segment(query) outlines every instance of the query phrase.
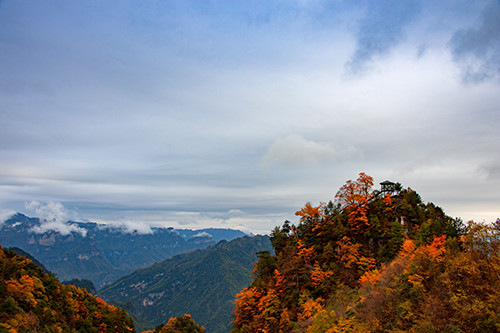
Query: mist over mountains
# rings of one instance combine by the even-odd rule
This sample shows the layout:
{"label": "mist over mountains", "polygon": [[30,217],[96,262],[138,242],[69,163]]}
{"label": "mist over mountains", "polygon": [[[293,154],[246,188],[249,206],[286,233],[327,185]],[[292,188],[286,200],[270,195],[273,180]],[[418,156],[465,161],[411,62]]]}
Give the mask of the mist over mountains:
{"label": "mist over mountains", "polygon": [[215,244],[221,240],[231,240],[235,238],[245,236],[244,232],[238,230],[213,228],[197,230],[150,227],[141,231],[125,226],[109,226],[101,224],[87,222],[61,221],[57,219],[44,219],[29,217],[17,212],[1,224],[0,243],[5,247],[18,247],[31,254],[36,258],[49,270],[57,274],[60,280],[70,280],[75,278],[91,280],[98,289],[135,270],[152,264],[178,254],[208,247]]}

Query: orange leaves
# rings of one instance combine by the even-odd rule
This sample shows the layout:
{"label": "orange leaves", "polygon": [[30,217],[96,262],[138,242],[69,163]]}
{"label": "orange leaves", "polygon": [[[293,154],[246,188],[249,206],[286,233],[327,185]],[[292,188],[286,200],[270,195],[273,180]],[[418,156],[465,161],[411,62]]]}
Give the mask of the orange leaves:
{"label": "orange leaves", "polygon": [[258,316],[262,323],[261,328],[263,328],[263,331],[274,332],[279,325],[280,316],[281,308],[280,300],[277,295],[275,289],[269,289],[267,293],[261,298],[258,304],[259,315]]}
{"label": "orange leaves", "polygon": [[313,207],[310,203],[306,203],[305,207],[295,213],[296,216],[301,216],[300,223],[311,223],[313,231],[319,231],[318,235],[322,235],[320,230],[324,222],[325,218],[325,204],[321,203],[319,206]]}
{"label": "orange leaves", "polygon": [[306,203],[305,207],[295,213],[296,216],[301,216],[301,221],[303,221],[309,218],[310,219],[316,219],[322,216],[323,214],[324,208],[322,204],[316,207],[312,207],[310,203]]}
{"label": "orange leaves", "polygon": [[[478,257],[471,251],[458,251],[454,247],[446,248],[446,235],[434,238],[431,244],[425,244],[418,247],[410,240],[405,241],[399,255],[388,265],[382,267],[379,271],[368,272],[359,280],[362,284],[360,289],[361,305],[356,315],[366,328],[362,331],[394,331],[421,332],[430,327],[437,331],[445,331],[450,330],[466,332],[493,332],[498,330],[498,309],[500,305],[500,282],[498,270],[489,270],[494,259],[499,257],[499,252],[488,252],[488,256]],[[490,238],[484,242],[491,242]]]}
{"label": "orange leaves", "polygon": [[394,208],[393,204],[392,206],[392,201],[391,196],[388,192],[382,199],[386,207],[386,211],[389,212],[393,210]]}
{"label": "orange leaves", "polygon": [[[498,310],[500,306],[500,221],[489,229],[473,224],[469,225],[468,233],[459,240],[454,238],[461,233],[448,232],[451,222],[446,217],[437,220],[443,213],[433,206],[424,206],[418,196],[404,191],[392,197],[388,195],[373,197],[371,177],[362,173],[356,181],[348,181],[334,197],[341,208],[332,204],[314,206],[309,203],[295,213],[302,221],[297,227],[286,224],[274,234],[280,242],[279,250],[274,256],[276,265],[268,265],[269,284],[255,284],[238,295],[235,315],[238,332],[288,332],[296,330],[313,333],[326,332],[420,332],[428,330],[473,332],[498,330]],[[407,228],[401,227],[399,219],[406,224]]]}
{"label": "orange leaves", "polygon": [[375,269],[366,272],[362,275],[359,281],[362,284],[368,284],[375,285],[379,280],[381,276],[381,272],[379,270]]}
{"label": "orange leaves", "polygon": [[236,295],[235,306],[234,314],[235,318],[234,322],[235,326],[240,327],[245,324],[253,320],[254,314],[256,313],[258,301],[261,295],[256,288],[244,288],[240,293]]}
{"label": "orange leaves", "polygon": [[308,299],[301,307],[302,311],[298,314],[298,319],[303,321],[309,319],[315,315],[319,312],[324,310],[324,306],[321,304],[325,301],[324,300],[320,298],[316,299]]}
{"label": "orange leaves", "polygon": [[335,196],[336,202],[349,211],[349,221],[354,232],[357,233],[362,233],[369,225],[367,214],[369,200],[371,199],[371,188],[373,185],[373,178],[364,173],[360,173],[358,179],[354,182],[349,180],[337,193]]}
{"label": "orange leaves", "polygon": [[358,260],[357,264],[361,271],[363,272],[374,269],[376,266],[376,260],[373,258],[362,256],[361,255],[358,259]]}
{"label": "orange leaves", "polygon": [[354,232],[358,234],[363,232],[369,225],[369,221],[367,215],[366,216],[367,210],[367,208],[363,206],[356,206],[358,207],[353,207],[351,211],[349,213],[349,221],[352,228]]}
{"label": "orange leaves", "polygon": [[445,252],[445,248],[444,246],[446,238],[446,235],[441,235],[443,236],[436,237],[431,245],[426,246],[426,249],[428,253],[433,259],[437,259],[439,257]]}
{"label": "orange leaves", "polygon": [[329,271],[324,271],[320,266],[318,263],[316,263],[313,270],[311,271],[310,275],[311,279],[311,283],[316,287],[320,286],[324,281],[333,276],[333,272]]}
{"label": "orange leaves", "polygon": [[336,201],[344,207],[348,206],[357,205],[366,201],[367,201],[371,194],[371,188],[373,185],[373,178],[369,176],[364,173],[360,173],[358,179],[355,181],[348,180],[344,186],[342,186],[335,196]]}
{"label": "orange leaves", "polygon": [[[78,290],[74,287],[61,285],[57,279],[32,265],[24,258],[11,253],[6,254],[0,247],[0,264],[4,269],[0,271],[0,279],[4,281],[3,293],[0,297],[4,302],[0,311],[0,331],[39,332],[39,331],[64,332],[77,331],[79,327],[87,327],[104,332],[122,332],[124,327],[133,328],[133,321],[122,310],[109,306],[101,299],[97,299],[82,289]],[[106,322],[106,326],[98,327]]]}
{"label": "orange leaves", "polygon": [[155,329],[154,332],[163,333],[173,333],[192,332],[194,333],[205,332],[204,328],[195,323],[191,316],[188,313],[183,316],[178,316],[174,318],[169,319],[166,325],[162,324]]}
{"label": "orange leaves", "polygon": [[107,307],[108,305],[104,300],[98,297],[96,297],[96,302],[97,300],[98,307],[102,309]]}
{"label": "orange leaves", "polygon": [[[415,247],[414,243],[410,240],[405,241],[402,248],[400,252],[401,259],[406,258],[406,261],[411,260],[414,267],[420,267],[423,265],[429,265],[424,263],[440,262],[443,260],[443,256],[446,252],[445,243],[446,239],[446,235],[441,235],[443,236],[436,237],[430,245],[423,245],[417,248]],[[395,259],[393,263],[398,262]]]}
{"label": "orange leaves", "polygon": [[276,332],[280,322],[282,313],[281,303],[275,289],[271,288],[266,291],[260,291],[256,288],[252,287],[253,288],[247,288],[237,295],[236,304],[234,312],[234,319],[233,324],[237,327],[241,328],[246,327],[243,331],[256,332]]}
{"label": "orange leaves", "polygon": [[404,242],[400,251],[400,254],[406,257],[412,255],[415,251],[416,247],[412,239],[406,239]]}
{"label": "orange leaves", "polygon": [[274,274],[275,283],[275,287],[278,294],[278,295],[282,295],[284,293],[286,285],[285,286],[285,282],[284,275],[280,273],[276,268]]}
{"label": "orange leaves", "polygon": [[358,260],[359,256],[359,251],[362,244],[353,244],[348,236],[344,236],[341,240],[337,242],[337,258],[343,265],[348,270],[354,267],[354,266]]}
{"label": "orange leaves", "polygon": [[107,332],[107,325],[105,323],[101,323],[98,328],[98,331],[101,332]]}
{"label": "orange leaves", "polygon": [[376,260],[362,255],[361,250],[361,244],[357,243],[352,243],[350,238],[345,236],[339,241],[337,241],[337,260],[339,261],[341,268],[341,280],[351,286],[356,286],[360,277],[367,271],[374,269],[376,265]]}
{"label": "orange leaves", "polygon": [[299,240],[297,245],[298,251],[298,255],[309,263],[314,257],[316,252],[314,248],[314,246],[307,247],[302,240]]}
{"label": "orange leaves", "polygon": [[33,278],[28,275],[23,275],[19,280],[15,279],[11,279],[6,281],[8,293],[14,298],[19,301],[24,302],[32,306],[36,306],[37,302],[34,297],[33,293],[35,289],[34,285],[35,283]]}

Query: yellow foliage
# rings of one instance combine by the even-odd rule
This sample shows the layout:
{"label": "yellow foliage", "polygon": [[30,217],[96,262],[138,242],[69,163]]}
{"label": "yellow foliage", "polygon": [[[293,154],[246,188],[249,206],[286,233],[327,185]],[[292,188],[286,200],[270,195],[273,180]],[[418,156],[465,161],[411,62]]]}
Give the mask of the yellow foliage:
{"label": "yellow foliage", "polygon": [[310,274],[311,278],[311,282],[315,287],[319,286],[326,280],[332,276],[333,276],[333,272],[329,271],[323,271],[319,265],[320,264],[316,263],[313,270],[312,270]]}
{"label": "yellow foliage", "polygon": [[299,320],[304,321],[309,319],[315,315],[320,311],[324,310],[324,306],[321,304],[325,302],[324,301],[324,300],[320,298],[316,299],[308,299],[301,307],[302,311],[299,313],[298,318]]}
{"label": "yellow foliage", "polygon": [[308,247],[306,246],[302,240],[299,240],[297,246],[298,250],[298,255],[302,258],[306,259],[307,260],[312,260],[315,254],[314,246]]}
{"label": "yellow foliage", "polygon": [[362,284],[369,284],[374,285],[377,283],[381,276],[381,274],[380,270],[376,269],[368,271],[366,271],[361,277],[359,281]]}
{"label": "yellow foliage", "polygon": [[102,308],[108,307],[108,304],[102,299],[98,297],[96,297],[96,300],[98,304],[99,308],[104,309]]}
{"label": "yellow foliage", "polygon": [[8,293],[14,298],[19,301],[28,303],[31,306],[36,306],[37,302],[34,298],[33,293],[35,289],[34,285],[35,283],[32,277],[27,275],[23,275],[19,280],[15,279],[11,279],[6,281]]}
{"label": "yellow foliage", "polygon": [[424,288],[423,283],[422,283],[424,279],[421,275],[417,274],[412,274],[408,276],[408,282],[410,282],[415,289],[422,292],[425,291]]}
{"label": "yellow foliage", "polygon": [[404,242],[400,251],[400,255],[404,257],[406,257],[414,254],[416,247],[414,243],[411,239],[406,239]]}

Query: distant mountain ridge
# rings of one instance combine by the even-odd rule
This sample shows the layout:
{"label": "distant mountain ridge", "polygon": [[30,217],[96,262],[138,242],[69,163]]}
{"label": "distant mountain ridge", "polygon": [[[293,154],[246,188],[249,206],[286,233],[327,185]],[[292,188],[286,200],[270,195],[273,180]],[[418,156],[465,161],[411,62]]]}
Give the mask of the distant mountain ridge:
{"label": "distant mountain ridge", "polygon": [[208,247],[215,244],[221,240],[229,240],[247,235],[242,231],[230,229],[214,229],[188,230],[168,228],[151,228],[152,233],[146,234],[125,232],[118,228],[111,228],[101,224],[69,221],[59,225],[65,228],[58,231],[44,229],[47,222],[18,213],[6,220],[0,227],[0,244],[5,247],[17,247],[29,253],[39,260],[47,269],[55,273],[61,280],[82,279],[87,279],[93,282],[98,289],[139,268],[147,266],[178,254]]}
{"label": "distant mountain ridge", "polygon": [[228,332],[231,327],[231,315],[234,304],[235,295],[243,288],[247,287],[251,281],[251,273],[258,259],[256,252],[273,250],[268,236],[255,236],[235,239],[229,242],[222,241],[209,248],[175,256],[146,268],[138,270],[131,274],[122,278],[100,290],[99,295],[109,302],[119,305],[129,312],[133,318],[139,317],[145,320],[153,327],[163,322],[167,322],[170,317],[181,316],[188,312],[195,321],[206,328],[207,332],[216,333]]}

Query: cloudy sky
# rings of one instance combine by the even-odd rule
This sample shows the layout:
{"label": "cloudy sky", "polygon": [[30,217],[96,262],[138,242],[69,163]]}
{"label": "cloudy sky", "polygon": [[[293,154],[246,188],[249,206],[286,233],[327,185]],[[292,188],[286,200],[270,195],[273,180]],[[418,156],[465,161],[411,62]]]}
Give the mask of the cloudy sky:
{"label": "cloudy sky", "polygon": [[500,1],[492,1],[305,1],[23,1],[5,0],[0,2],[0,204],[3,216],[12,210],[35,216],[56,207],[71,219],[165,225],[176,227],[240,227],[264,234],[287,219],[297,221],[293,213],[307,202],[329,201],[346,181],[365,171],[378,183],[388,179],[415,189],[424,199],[442,207],[450,216],[489,222],[500,216]]}

